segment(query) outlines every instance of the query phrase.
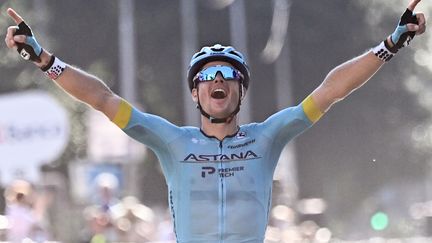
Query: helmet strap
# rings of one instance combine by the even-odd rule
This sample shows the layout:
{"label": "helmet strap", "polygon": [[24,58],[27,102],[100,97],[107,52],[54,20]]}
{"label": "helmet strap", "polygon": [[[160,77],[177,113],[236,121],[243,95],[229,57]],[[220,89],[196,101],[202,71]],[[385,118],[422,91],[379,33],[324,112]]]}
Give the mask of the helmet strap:
{"label": "helmet strap", "polygon": [[238,103],[236,108],[231,114],[226,117],[222,118],[217,118],[213,117],[206,112],[202,107],[200,103],[199,97],[198,86],[196,87],[197,89],[197,97],[198,101],[197,103],[197,107],[200,111],[203,116],[209,119],[211,123],[230,123],[235,116],[236,115],[237,115],[240,110],[241,100],[243,95],[242,84],[243,83],[239,82],[239,93],[240,91]]}

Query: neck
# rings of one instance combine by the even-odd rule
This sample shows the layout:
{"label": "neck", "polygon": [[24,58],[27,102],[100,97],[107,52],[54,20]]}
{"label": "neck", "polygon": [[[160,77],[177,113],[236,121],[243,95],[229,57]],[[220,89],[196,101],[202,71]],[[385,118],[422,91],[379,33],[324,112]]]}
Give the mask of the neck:
{"label": "neck", "polygon": [[207,118],[203,116],[201,116],[201,124],[202,124],[201,128],[204,133],[209,136],[213,136],[220,140],[222,140],[227,136],[232,135],[237,132],[238,128],[237,116],[236,116],[228,123],[211,123],[211,121]]}

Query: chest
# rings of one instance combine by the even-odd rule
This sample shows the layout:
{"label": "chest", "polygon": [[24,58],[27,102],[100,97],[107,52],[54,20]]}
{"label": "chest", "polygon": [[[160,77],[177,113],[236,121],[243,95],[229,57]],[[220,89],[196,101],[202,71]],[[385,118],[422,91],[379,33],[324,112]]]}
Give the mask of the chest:
{"label": "chest", "polygon": [[190,188],[211,188],[222,183],[234,189],[247,188],[254,188],[273,176],[269,175],[271,164],[268,160],[268,151],[270,144],[265,138],[253,136],[237,136],[220,141],[213,138],[193,138],[176,145],[174,149],[174,156],[176,161],[173,164],[173,170],[174,174],[171,179],[177,184],[185,185]]}

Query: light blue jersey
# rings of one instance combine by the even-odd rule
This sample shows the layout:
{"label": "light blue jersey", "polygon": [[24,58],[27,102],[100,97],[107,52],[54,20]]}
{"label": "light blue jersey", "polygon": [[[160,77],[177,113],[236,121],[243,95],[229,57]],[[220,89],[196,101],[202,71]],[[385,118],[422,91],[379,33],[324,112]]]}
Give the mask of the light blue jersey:
{"label": "light blue jersey", "polygon": [[114,121],[118,125],[130,136],[151,148],[159,159],[168,186],[169,196],[169,203],[172,214],[177,242],[182,243],[263,243],[271,204],[272,182],[274,171],[281,152],[284,147],[289,141],[312,125],[317,118],[316,114],[320,113],[309,97],[300,105],[282,110],[261,123],[253,123],[240,126],[236,133],[220,141],[216,137],[208,136],[197,127],[179,127],[157,116],[141,112],[124,102]]}

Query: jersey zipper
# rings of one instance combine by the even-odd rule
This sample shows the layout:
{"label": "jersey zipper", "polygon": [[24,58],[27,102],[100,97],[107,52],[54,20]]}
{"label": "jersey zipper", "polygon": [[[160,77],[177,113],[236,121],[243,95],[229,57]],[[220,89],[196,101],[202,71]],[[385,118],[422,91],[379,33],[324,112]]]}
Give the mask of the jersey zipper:
{"label": "jersey zipper", "polygon": [[[224,164],[221,159],[219,163],[218,175],[219,177],[219,189],[220,209],[219,207],[220,213],[219,211],[220,219],[220,227],[219,225],[220,231],[220,242],[223,243],[224,241],[225,227],[226,207],[226,187],[223,175],[224,168]],[[223,141],[219,141],[219,154],[223,155]]]}

